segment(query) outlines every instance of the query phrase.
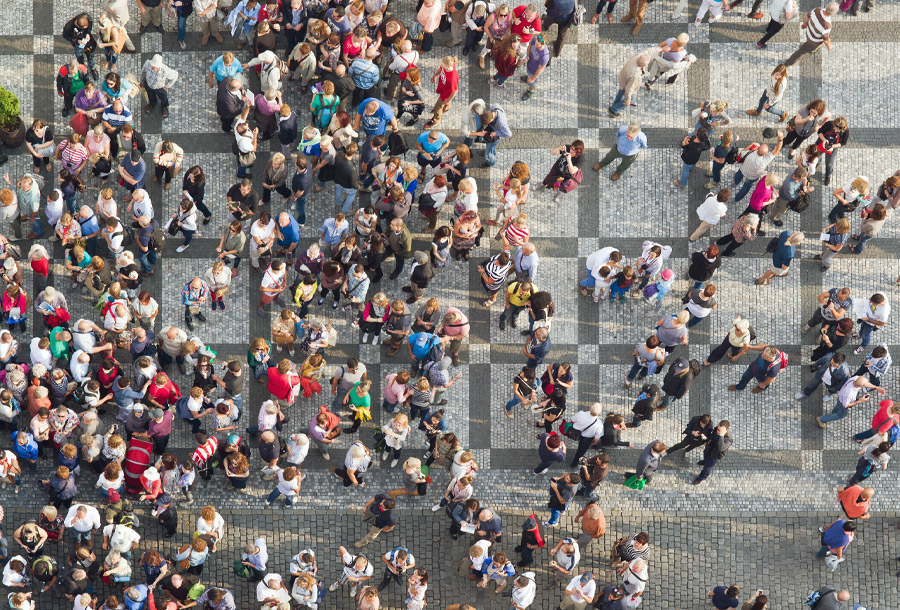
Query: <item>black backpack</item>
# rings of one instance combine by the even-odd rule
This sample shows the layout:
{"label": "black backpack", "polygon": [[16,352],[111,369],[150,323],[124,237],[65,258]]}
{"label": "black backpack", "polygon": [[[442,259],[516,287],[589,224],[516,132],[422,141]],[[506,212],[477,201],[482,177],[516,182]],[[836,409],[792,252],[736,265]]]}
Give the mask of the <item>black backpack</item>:
{"label": "black backpack", "polygon": [[124,248],[132,245],[134,240],[133,234],[130,228],[121,225],[121,230],[113,232],[111,236],[122,235],[123,239],[121,246]]}
{"label": "black backpack", "polygon": [[730,150],[726,153],[725,158],[725,164],[734,164],[738,162],[739,158],[739,151],[737,147],[732,146]]}
{"label": "black backpack", "polygon": [[157,253],[161,253],[164,250],[167,238],[166,232],[157,224],[150,236],[149,242],[149,246],[151,250]]}
{"label": "black backpack", "polygon": [[392,132],[388,137],[387,142],[389,154],[393,156],[403,156],[409,149],[404,136],[398,132]]}

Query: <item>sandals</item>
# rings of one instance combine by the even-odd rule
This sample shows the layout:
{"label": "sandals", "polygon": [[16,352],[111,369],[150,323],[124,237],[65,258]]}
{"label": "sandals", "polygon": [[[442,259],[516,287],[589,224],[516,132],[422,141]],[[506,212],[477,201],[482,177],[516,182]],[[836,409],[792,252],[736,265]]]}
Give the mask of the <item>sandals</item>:
{"label": "sandals", "polygon": [[772,279],[762,280],[761,278],[756,280],[755,279],[755,284],[758,285],[767,285],[771,283],[772,283]]}
{"label": "sandals", "polygon": [[496,301],[486,300],[481,304],[486,308],[488,308],[492,306]]}

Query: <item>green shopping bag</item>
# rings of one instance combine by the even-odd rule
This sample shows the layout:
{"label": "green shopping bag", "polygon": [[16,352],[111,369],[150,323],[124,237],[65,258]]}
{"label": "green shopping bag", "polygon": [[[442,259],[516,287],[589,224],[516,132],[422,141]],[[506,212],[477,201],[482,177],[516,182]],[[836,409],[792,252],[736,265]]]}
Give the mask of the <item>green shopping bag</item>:
{"label": "green shopping bag", "polygon": [[646,483],[646,479],[637,475],[633,475],[627,479],[624,484],[627,488],[638,490],[643,490]]}

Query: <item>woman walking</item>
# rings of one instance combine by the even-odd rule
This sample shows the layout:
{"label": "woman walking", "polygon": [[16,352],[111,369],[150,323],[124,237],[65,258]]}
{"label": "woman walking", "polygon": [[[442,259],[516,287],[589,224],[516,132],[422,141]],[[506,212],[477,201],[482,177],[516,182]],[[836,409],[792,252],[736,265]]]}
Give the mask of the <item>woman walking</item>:
{"label": "woman walking", "polygon": [[820,99],[816,99],[798,109],[797,113],[787,124],[787,133],[783,142],[783,148],[790,146],[791,150],[789,157],[793,159],[797,150],[806,138],[815,133],[820,126],[830,118],[830,114],[826,113],[826,103]]}
{"label": "woman walking", "polygon": [[862,456],[858,461],[855,473],[848,481],[848,486],[853,486],[865,480],[878,469],[885,470],[890,459],[888,452],[892,446],[890,442],[884,441],[877,445],[871,445],[857,453]]}
{"label": "woman walking", "polygon": [[738,218],[733,227],[731,233],[724,236],[716,241],[716,244],[720,246],[728,246],[721,252],[721,256],[726,257],[734,256],[734,251],[736,250],[747,241],[753,241],[756,237],[759,224],[759,216],[754,213],[747,213]]}
{"label": "woman walking", "polygon": [[782,98],[787,85],[787,66],[784,64],[778,64],[771,74],[769,84],[760,97],[757,108],[745,110],[746,114],[753,116],[760,116],[763,110],[775,115],[779,117],[778,122],[784,122],[787,118],[789,113],[775,108]]}

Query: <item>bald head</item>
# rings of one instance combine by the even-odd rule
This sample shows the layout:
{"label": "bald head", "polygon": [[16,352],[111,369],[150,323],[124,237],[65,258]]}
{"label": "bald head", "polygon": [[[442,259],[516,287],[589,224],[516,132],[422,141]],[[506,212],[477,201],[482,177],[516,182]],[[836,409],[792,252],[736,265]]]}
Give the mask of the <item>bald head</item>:
{"label": "bald head", "polygon": [[241,81],[235,78],[236,79],[232,79],[229,83],[229,89],[233,91],[237,91],[241,89]]}
{"label": "bald head", "polygon": [[871,499],[874,495],[874,488],[868,487],[870,488],[864,488],[860,494],[863,499],[867,500]]}

